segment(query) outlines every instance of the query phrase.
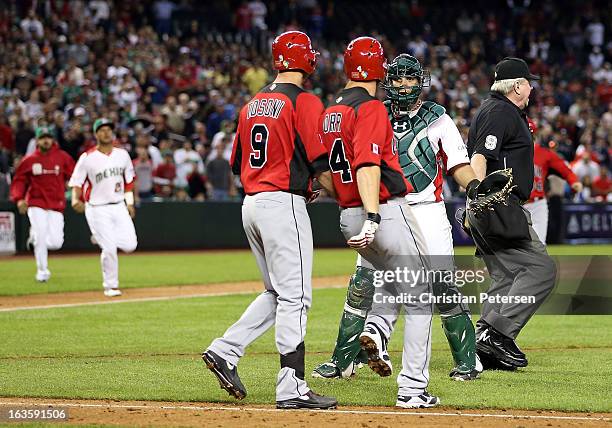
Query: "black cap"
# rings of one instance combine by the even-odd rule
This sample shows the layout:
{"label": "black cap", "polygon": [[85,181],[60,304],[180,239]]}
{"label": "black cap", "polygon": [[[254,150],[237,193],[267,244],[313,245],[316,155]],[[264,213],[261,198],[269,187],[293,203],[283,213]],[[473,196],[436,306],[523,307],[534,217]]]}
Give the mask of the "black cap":
{"label": "black cap", "polygon": [[505,58],[496,65],[495,72],[495,81],[510,79],[524,78],[528,80],[538,80],[541,78],[530,73],[527,63],[523,59],[511,57]]}

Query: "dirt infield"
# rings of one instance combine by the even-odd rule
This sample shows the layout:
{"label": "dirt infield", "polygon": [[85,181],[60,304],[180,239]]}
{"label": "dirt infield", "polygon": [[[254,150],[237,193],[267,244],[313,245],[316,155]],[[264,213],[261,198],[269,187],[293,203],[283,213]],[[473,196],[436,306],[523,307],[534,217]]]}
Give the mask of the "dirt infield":
{"label": "dirt infield", "polygon": [[428,427],[451,426],[506,427],[539,426],[551,427],[584,426],[590,427],[611,426],[610,414],[565,413],[544,411],[457,410],[449,408],[441,408],[422,410],[407,410],[379,407],[342,407],[336,410],[318,411],[280,411],[271,406],[247,406],[203,403],[79,400],[19,398],[0,398],[0,412],[5,416],[8,409],[37,408],[67,409],[69,417],[66,423],[75,425],[94,424],[129,426],[195,426],[218,427],[238,426],[242,428],[253,427],[304,427],[308,426],[325,427],[387,427],[404,425]]}
{"label": "dirt infield", "polygon": [[[120,301],[161,300],[175,298],[184,298],[219,295],[258,292],[262,291],[262,281],[249,281],[247,282],[223,283],[203,285],[191,285],[144,288],[132,288],[122,289],[123,296],[111,298],[104,297],[102,288],[98,291],[69,292],[16,296],[0,296],[0,311],[13,309],[38,308],[53,306],[58,307],[85,304],[96,304]],[[313,278],[313,288],[346,287],[348,276],[325,277]]]}

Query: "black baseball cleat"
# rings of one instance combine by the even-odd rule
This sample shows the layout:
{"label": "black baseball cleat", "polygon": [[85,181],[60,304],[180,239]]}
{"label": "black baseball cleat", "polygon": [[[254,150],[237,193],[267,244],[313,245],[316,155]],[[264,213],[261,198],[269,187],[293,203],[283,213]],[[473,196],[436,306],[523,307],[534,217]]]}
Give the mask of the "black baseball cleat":
{"label": "black baseball cleat", "polygon": [[291,399],[276,402],[277,409],[335,409],[337,406],[337,400],[333,397],[322,396],[317,394],[311,390],[307,394]]}
{"label": "black baseball cleat", "polygon": [[517,367],[503,362],[488,354],[483,353],[477,350],[477,354],[481,361],[484,370],[493,370],[512,371],[516,371]]}
{"label": "black baseball cleat", "polygon": [[206,364],[207,368],[210,369],[217,378],[222,389],[224,389],[232,396],[240,400],[246,397],[247,393],[238,375],[236,366],[234,366],[229,363],[212,351],[208,350],[202,354],[202,358]]}
{"label": "black baseball cleat", "polygon": [[500,333],[490,326],[480,334],[476,343],[476,348],[479,352],[479,355],[483,354],[487,354],[497,360],[508,365],[516,367],[526,367],[528,364],[525,354],[521,352],[512,339],[505,336]]}

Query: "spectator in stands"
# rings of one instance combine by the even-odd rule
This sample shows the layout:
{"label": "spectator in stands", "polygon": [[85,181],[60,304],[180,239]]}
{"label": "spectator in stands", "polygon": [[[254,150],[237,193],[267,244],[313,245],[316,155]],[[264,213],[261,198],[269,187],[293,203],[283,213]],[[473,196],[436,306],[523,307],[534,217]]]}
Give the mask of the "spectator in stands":
{"label": "spectator in stands", "polygon": [[269,79],[268,71],[264,68],[262,64],[262,60],[258,59],[253,65],[246,69],[242,77],[242,81],[246,84],[252,96],[256,93],[265,86]]}
{"label": "spectator in stands", "polygon": [[592,191],[591,196],[599,201],[612,201],[612,180],[610,177],[610,172],[607,167],[601,165],[599,171],[599,176],[593,180],[591,187]]}
{"label": "spectator in stands", "polygon": [[204,174],[204,164],[198,153],[193,148],[193,143],[189,140],[184,140],[182,148],[176,150],[174,154],[174,160],[176,167],[176,179],[175,183],[177,187],[186,188],[188,185],[187,177],[192,171],[193,167],[192,162],[196,162],[196,169],[198,174]]}
{"label": "spectator in stands", "polygon": [[190,160],[189,162],[191,170],[187,177],[188,189],[188,193],[191,200],[200,201],[204,201],[206,198],[206,179],[203,174],[198,172],[198,162],[194,160]]}
{"label": "spectator in stands", "polygon": [[15,136],[12,128],[9,124],[6,115],[4,111],[0,110],[0,150],[4,149],[8,152],[11,152],[15,150]]}
{"label": "spectator in stands", "polygon": [[589,186],[595,179],[599,174],[599,166],[596,162],[591,159],[591,153],[585,150],[582,154],[580,159],[576,161],[572,167],[572,170],[579,180],[584,182],[584,179],[587,178]]}
{"label": "spectator in stands", "polygon": [[168,35],[172,33],[172,15],[177,6],[172,2],[168,0],[157,0],[154,4],[153,8],[155,16],[155,27],[157,32],[161,35]]}
{"label": "spectator in stands", "polygon": [[133,161],[136,178],[136,183],[135,187],[138,191],[138,195],[141,201],[149,201],[153,196],[153,172],[154,168],[146,147],[141,146],[137,146],[136,151],[137,157]]}
{"label": "spectator in stands", "polygon": [[233,182],[230,163],[225,159],[224,154],[225,146],[230,143],[228,138],[224,137],[222,144],[219,144],[216,149],[216,155],[213,160],[209,161],[207,165],[207,172],[210,189],[211,200],[218,201],[225,201],[229,199],[231,189]]}
{"label": "spectator in stands", "polygon": [[225,149],[223,152],[223,156],[228,162],[231,157],[232,146],[231,142],[235,141],[234,140],[235,134],[235,122],[227,120],[222,122],[221,129],[220,131],[216,133],[212,140],[212,151],[210,155],[209,161],[214,159],[217,157],[218,151],[216,150],[219,145],[224,145]]}
{"label": "spectator in stands", "polygon": [[155,168],[153,175],[153,179],[155,194],[163,198],[170,198],[174,195],[174,190],[176,174],[176,170],[173,158],[173,152],[170,150],[166,150],[162,153],[163,159],[162,163]]}

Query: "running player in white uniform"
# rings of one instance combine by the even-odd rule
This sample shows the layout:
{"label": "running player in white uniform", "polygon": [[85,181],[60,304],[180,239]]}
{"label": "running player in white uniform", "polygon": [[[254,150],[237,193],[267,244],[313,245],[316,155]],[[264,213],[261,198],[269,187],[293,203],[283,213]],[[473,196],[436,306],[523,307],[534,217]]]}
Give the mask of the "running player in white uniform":
{"label": "running player in white uniform", "polygon": [[[113,146],[114,136],[112,122],[106,119],[97,119],[94,124],[93,129],[98,145],[79,157],[69,184],[72,188],[72,207],[79,213],[84,212],[90,229],[93,236],[102,250],[101,259],[104,293],[108,297],[120,296],[118,276],[118,265],[117,248],[129,253],[136,249],[137,241],[134,225],[131,219],[135,216],[134,199],[132,190],[135,177],[134,169],[128,151]],[[84,196],[85,204],[81,200],[84,185],[87,185]]]}

